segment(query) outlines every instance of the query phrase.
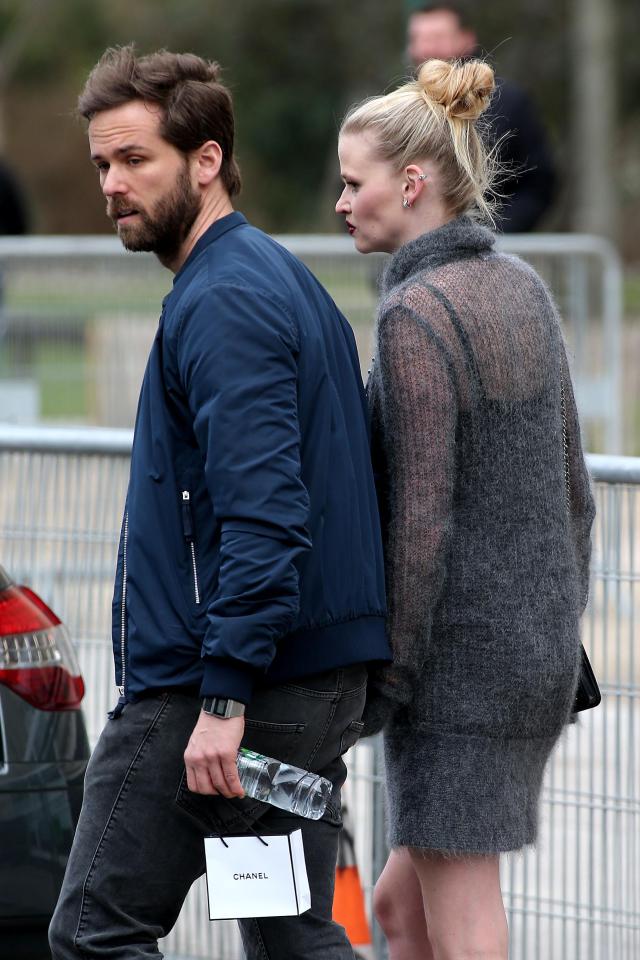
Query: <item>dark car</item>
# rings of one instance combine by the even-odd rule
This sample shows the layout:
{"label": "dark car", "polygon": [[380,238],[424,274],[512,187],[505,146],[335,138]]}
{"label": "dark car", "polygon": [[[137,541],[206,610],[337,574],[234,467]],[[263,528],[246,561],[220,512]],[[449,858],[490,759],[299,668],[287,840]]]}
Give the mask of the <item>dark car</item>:
{"label": "dark car", "polygon": [[47,944],[47,927],[57,900],[81,804],[84,775],[89,755],[89,744],[80,705],[85,688],[67,630],[53,612],[30,588],[16,585],[0,566],[0,960],[41,960],[50,956]]}

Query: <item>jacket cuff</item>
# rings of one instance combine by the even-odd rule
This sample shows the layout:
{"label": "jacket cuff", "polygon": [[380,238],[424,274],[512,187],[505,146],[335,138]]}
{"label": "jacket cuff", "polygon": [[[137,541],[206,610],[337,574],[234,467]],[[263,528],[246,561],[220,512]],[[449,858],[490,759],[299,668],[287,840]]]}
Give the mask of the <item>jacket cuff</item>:
{"label": "jacket cuff", "polygon": [[208,697],[212,696],[227,697],[248,704],[252,697],[257,675],[255,670],[237,661],[218,659],[204,660],[204,674],[200,690],[201,697]]}

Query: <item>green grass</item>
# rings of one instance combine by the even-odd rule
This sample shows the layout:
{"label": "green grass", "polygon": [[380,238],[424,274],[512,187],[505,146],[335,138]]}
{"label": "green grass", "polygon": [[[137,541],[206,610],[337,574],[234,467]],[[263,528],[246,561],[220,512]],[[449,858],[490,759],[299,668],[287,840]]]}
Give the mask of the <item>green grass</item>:
{"label": "green grass", "polygon": [[69,291],[59,290],[24,290],[14,291],[5,301],[6,308],[20,314],[31,314],[35,316],[48,316],[53,319],[60,318],[81,320],[107,312],[133,312],[160,313],[162,300],[168,289],[156,289],[145,286],[124,289],[101,289],[93,290],[73,289]]}
{"label": "green grass", "polygon": [[27,368],[19,368],[12,353],[11,346],[7,349],[0,349],[0,379],[22,378],[34,381],[38,384],[40,402],[40,416],[46,419],[78,420],[86,418],[88,412],[87,406],[86,361],[84,351],[80,345],[72,346],[44,342],[39,344],[34,344]]}
{"label": "green grass", "polygon": [[160,312],[161,302],[171,287],[171,277],[158,266],[156,270],[139,272],[134,264],[124,263],[106,263],[102,265],[90,265],[86,268],[66,269],[62,267],[23,270],[8,282],[3,296],[5,308],[18,314],[85,319],[104,312]]}
{"label": "green grass", "polygon": [[48,419],[74,419],[85,418],[87,414],[87,404],[86,363],[84,350],[80,347],[42,343],[35,348],[33,368],[33,372],[40,389],[41,416]]}
{"label": "green grass", "polygon": [[[23,362],[9,340],[0,341],[0,378],[22,377],[34,379],[39,385],[42,417],[49,420],[85,420],[93,417],[92,372],[96,358],[91,355],[90,334],[93,324],[106,324],[115,318],[130,317],[132,326],[138,317],[155,318],[159,313],[162,299],[170,287],[170,278],[163,271],[143,273],[122,269],[108,263],[104,269],[32,269],[7,284],[5,305],[9,314],[13,311],[16,322],[36,320],[40,331],[38,340],[27,347]],[[355,330],[365,375],[370,359],[370,336],[375,316],[377,297],[375,282],[376,265],[372,259],[328,263],[310,258],[311,268],[328,290]],[[624,282],[626,375],[625,380],[625,449],[627,453],[640,454],[640,396],[636,397],[638,378],[629,374],[636,364],[638,321],[640,314],[640,268],[626,273]],[[77,343],[60,342],[61,331],[77,333]],[[598,450],[601,439],[596,432],[587,438],[589,448]]]}
{"label": "green grass", "polygon": [[624,281],[624,309],[627,316],[631,314],[640,315],[640,271],[626,271]]}

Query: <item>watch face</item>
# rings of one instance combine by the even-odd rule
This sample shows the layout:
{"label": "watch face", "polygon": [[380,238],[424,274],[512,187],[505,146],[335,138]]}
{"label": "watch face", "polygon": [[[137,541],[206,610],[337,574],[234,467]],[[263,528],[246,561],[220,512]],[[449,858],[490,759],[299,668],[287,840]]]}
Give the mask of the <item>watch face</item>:
{"label": "watch face", "polygon": [[212,704],[212,712],[214,716],[224,717],[227,709],[228,701],[227,699],[214,698]]}

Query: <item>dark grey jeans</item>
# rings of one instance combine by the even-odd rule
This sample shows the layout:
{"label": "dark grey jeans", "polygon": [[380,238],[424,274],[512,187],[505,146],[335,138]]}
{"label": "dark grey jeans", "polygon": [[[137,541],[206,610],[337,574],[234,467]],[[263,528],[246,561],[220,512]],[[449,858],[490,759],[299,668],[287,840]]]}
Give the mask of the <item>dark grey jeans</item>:
{"label": "dark grey jeans", "polygon": [[194,794],[187,789],[182,756],[201,707],[197,698],[170,691],[127,705],[119,718],[108,722],[92,755],[86,775],[84,803],[62,889],[49,934],[53,960],[137,960],[161,957],[157,941],[172,929],[191,884],[204,872],[203,837],[213,834],[243,834],[246,820],[267,835],[302,828],[312,908],[299,916],[238,921],[248,960],[353,960],[353,953],[342,928],[331,920],[334,878],[340,825],[340,789],[347,773],[341,755],[359,738],[367,673],[362,665],[328,672],[256,693],[247,711],[244,746],[321,774],[334,783],[333,797],[322,820],[308,821],[249,798],[234,801]]}

